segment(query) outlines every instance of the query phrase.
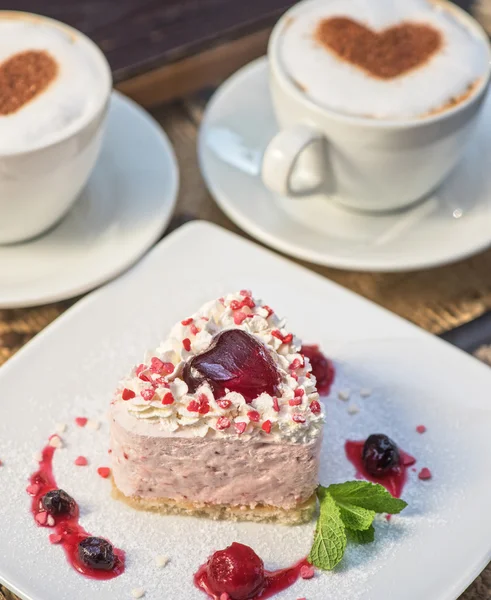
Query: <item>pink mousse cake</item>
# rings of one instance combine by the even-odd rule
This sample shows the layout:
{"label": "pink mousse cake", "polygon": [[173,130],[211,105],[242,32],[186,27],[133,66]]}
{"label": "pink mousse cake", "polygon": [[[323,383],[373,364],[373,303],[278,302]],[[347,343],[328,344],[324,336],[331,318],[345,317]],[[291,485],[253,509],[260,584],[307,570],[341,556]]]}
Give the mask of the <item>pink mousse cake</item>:
{"label": "pink mousse cake", "polygon": [[115,496],[139,509],[159,511],[165,514],[201,515],[216,519],[275,521],[292,524],[310,521],[314,511],[324,416],[309,360],[300,353],[301,341],[285,329],[285,323],[272,310],[245,290],[208,303],[195,314],[175,325],[166,341],[153,352],[122,381],[111,406],[110,417],[112,470]]}

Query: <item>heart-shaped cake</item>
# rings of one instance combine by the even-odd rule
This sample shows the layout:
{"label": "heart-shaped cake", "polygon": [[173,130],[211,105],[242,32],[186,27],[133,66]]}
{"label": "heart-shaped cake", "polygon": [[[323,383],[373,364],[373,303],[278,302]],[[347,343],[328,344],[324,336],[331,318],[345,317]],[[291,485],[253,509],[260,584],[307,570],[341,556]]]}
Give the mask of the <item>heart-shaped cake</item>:
{"label": "heart-shaped cake", "polygon": [[15,54],[0,64],[0,116],[5,116],[14,113],[46,89],[55,78],[58,71],[58,64],[46,51],[30,50]]}
{"label": "heart-shaped cake", "polygon": [[332,17],[320,21],[315,33],[315,38],[318,43],[341,59],[358,67],[374,77],[381,79],[391,79],[402,75],[427,63],[432,56],[439,51],[442,46],[442,37],[441,33],[429,25],[412,22],[404,22],[395,26],[377,32],[354,20],[344,17]]}

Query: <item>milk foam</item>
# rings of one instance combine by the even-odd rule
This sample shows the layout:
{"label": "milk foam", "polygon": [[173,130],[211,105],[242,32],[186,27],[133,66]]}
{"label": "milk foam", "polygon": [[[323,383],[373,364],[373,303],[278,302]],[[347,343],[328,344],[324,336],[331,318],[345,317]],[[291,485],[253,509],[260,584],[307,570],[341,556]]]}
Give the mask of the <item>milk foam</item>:
{"label": "milk foam", "polygon": [[0,16],[0,64],[18,53],[26,51],[45,51],[58,63],[58,74],[46,89],[14,113],[0,116],[0,153],[16,152],[30,149],[48,142],[70,128],[75,127],[77,123],[98,106],[103,88],[102,82],[101,67],[87,49],[87,43],[84,38],[40,18],[32,17],[4,17]]}
{"label": "milk foam", "polygon": [[[443,108],[454,99],[464,94],[488,72],[488,50],[484,41],[457,19],[450,10],[426,0],[324,0],[315,2],[301,10],[294,11],[279,40],[279,57],[284,68],[290,77],[313,101],[330,109],[354,116],[394,119],[419,117]],[[356,66],[346,62],[314,40],[314,34],[320,21],[332,17],[346,17],[377,31],[406,22],[429,25],[442,34],[443,46],[423,65],[397,77],[387,80],[377,79]]]}

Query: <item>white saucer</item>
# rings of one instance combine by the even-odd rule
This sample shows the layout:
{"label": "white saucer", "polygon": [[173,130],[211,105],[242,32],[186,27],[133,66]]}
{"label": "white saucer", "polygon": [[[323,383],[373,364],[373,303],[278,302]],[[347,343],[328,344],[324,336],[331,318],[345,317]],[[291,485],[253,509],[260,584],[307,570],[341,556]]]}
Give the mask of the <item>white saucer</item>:
{"label": "white saucer", "polygon": [[261,156],[267,142],[277,129],[268,88],[268,60],[263,58],[248,65],[235,74],[218,90],[207,107],[199,136],[199,156],[202,172],[209,189],[224,212],[239,226],[256,238],[280,251],[311,262],[345,269],[379,271],[398,271],[436,266],[458,260],[487,248],[491,243],[491,96],[488,96],[476,135],[463,160],[447,181],[427,200],[400,213],[380,216],[373,216],[349,211],[321,198],[292,199],[276,196],[264,187],[259,176]]}
{"label": "white saucer", "polygon": [[0,247],[0,308],[26,307],[61,300],[84,293],[121,273],[140,258],[161,235],[168,223],[177,198],[179,176],[177,163],[171,144],[160,126],[140,107],[119,93],[113,93],[102,151],[86,188],[69,214],[51,231],[29,242]]}

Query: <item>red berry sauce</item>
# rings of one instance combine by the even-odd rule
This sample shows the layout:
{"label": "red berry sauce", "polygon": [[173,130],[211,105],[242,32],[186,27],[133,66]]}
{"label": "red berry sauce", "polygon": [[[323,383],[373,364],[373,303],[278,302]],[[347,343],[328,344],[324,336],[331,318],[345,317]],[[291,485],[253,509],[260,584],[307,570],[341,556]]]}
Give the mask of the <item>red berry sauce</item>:
{"label": "red berry sauce", "polygon": [[317,384],[316,384],[319,394],[324,395],[328,395],[335,377],[335,369],[331,360],[328,359],[320,350],[318,345],[303,345],[301,348],[301,353],[309,359],[311,363],[313,375],[316,377]]}
{"label": "red berry sauce", "polygon": [[305,558],[291,567],[275,571],[268,571],[264,569],[263,562],[250,547],[238,543],[234,543],[224,550],[215,552],[204,565],[200,567],[194,577],[195,586],[204,592],[213,600],[220,600],[225,597],[231,600],[265,600],[293,585],[300,577],[311,578],[311,566]]}
{"label": "red berry sauce", "polygon": [[31,511],[37,526],[47,527],[50,531],[49,542],[62,546],[69,562],[75,570],[87,577],[100,580],[111,579],[124,573],[125,555],[123,550],[113,548],[115,560],[114,565],[110,570],[96,569],[88,566],[81,561],[78,554],[78,546],[79,542],[91,536],[79,523],[79,510],[76,504],[71,512],[67,514],[48,515],[41,503],[44,494],[58,488],[53,472],[53,456],[55,451],[54,447],[47,445],[42,452],[42,458],[39,464],[39,469],[30,478],[30,484],[27,489],[28,494],[32,497]]}
{"label": "red berry sauce", "polygon": [[412,466],[417,461],[414,457],[406,453],[399,448],[400,460],[399,464],[395,466],[387,473],[379,476],[375,476],[367,472],[364,463],[362,455],[365,441],[354,441],[348,440],[345,444],[345,450],[347,458],[356,467],[356,477],[359,479],[365,479],[383,486],[395,497],[400,498],[407,479],[407,473],[408,467]]}

